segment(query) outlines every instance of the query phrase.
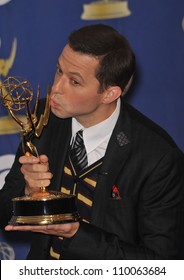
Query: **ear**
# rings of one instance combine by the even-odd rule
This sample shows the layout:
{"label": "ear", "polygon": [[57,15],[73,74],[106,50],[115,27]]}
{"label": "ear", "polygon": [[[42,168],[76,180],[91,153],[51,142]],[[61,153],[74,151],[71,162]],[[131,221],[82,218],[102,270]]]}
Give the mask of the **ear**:
{"label": "ear", "polygon": [[106,90],[104,94],[103,103],[107,104],[111,103],[115,101],[121,96],[122,92],[121,88],[117,86],[112,86],[110,87]]}

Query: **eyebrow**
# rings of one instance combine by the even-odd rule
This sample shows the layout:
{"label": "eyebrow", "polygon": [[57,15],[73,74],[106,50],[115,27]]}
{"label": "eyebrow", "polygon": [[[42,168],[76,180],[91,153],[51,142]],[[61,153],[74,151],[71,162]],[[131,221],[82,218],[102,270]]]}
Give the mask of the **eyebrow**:
{"label": "eyebrow", "polygon": [[[83,77],[82,76],[79,72],[69,72],[69,74],[74,75],[78,77],[84,82],[85,82]],[[62,68],[58,60],[57,63],[57,67],[59,67],[62,71]]]}
{"label": "eyebrow", "polygon": [[69,74],[79,77],[84,83],[84,80],[80,73],[76,72],[69,72]]}

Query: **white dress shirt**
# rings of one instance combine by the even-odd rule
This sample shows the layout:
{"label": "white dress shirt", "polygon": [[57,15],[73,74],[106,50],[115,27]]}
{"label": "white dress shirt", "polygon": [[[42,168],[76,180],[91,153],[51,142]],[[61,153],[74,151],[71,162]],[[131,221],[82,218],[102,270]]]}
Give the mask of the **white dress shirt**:
{"label": "white dress shirt", "polygon": [[84,146],[85,144],[88,160],[88,166],[92,164],[104,156],[110,138],[120,113],[120,102],[121,104],[120,97],[117,102],[117,104],[116,108],[109,118],[95,125],[88,128],[84,128],[75,118],[72,118],[72,139],[75,138],[76,132],[82,129],[83,130],[83,134]]}

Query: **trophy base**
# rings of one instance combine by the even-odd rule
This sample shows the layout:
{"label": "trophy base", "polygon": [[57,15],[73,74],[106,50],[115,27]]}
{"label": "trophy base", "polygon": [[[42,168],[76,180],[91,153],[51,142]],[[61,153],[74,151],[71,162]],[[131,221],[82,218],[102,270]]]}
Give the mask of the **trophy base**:
{"label": "trophy base", "polygon": [[75,222],[80,220],[80,216],[77,211],[76,204],[76,195],[69,195],[54,191],[50,191],[45,193],[46,195],[44,196],[43,192],[37,195],[18,197],[13,199],[13,215],[9,223],[11,225],[42,225],[55,224],[68,223]]}
{"label": "trophy base", "polygon": [[57,224],[66,223],[70,223],[74,222],[79,221],[80,217],[78,213],[73,213],[71,214],[65,214],[51,215],[33,216],[12,216],[12,217],[9,223],[11,225],[15,225],[13,226],[20,225],[40,225]]}

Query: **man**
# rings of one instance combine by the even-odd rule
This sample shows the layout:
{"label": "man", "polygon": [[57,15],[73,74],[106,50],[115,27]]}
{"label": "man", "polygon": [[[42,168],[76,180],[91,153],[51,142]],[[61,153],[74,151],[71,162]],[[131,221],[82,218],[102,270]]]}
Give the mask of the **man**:
{"label": "man", "polygon": [[[33,241],[27,259],[178,259],[184,257],[183,247],[184,221],[184,156],[170,137],[164,130],[123,101],[123,97],[130,85],[135,71],[135,57],[127,40],[110,26],[98,24],[84,27],[71,33],[69,39],[58,60],[56,73],[50,101],[52,113],[48,125],[44,130],[40,139],[35,139],[34,142],[40,154],[39,158],[24,156],[19,148],[15,161],[0,195],[0,216],[1,226],[8,230],[33,231]],[[12,214],[11,209],[11,198],[26,194],[30,194],[41,186],[76,194],[78,210],[82,218],[80,222],[42,226],[18,226],[7,225]],[[77,132],[81,130],[87,156],[83,155],[86,165],[80,171],[72,157],[72,151]]]}

